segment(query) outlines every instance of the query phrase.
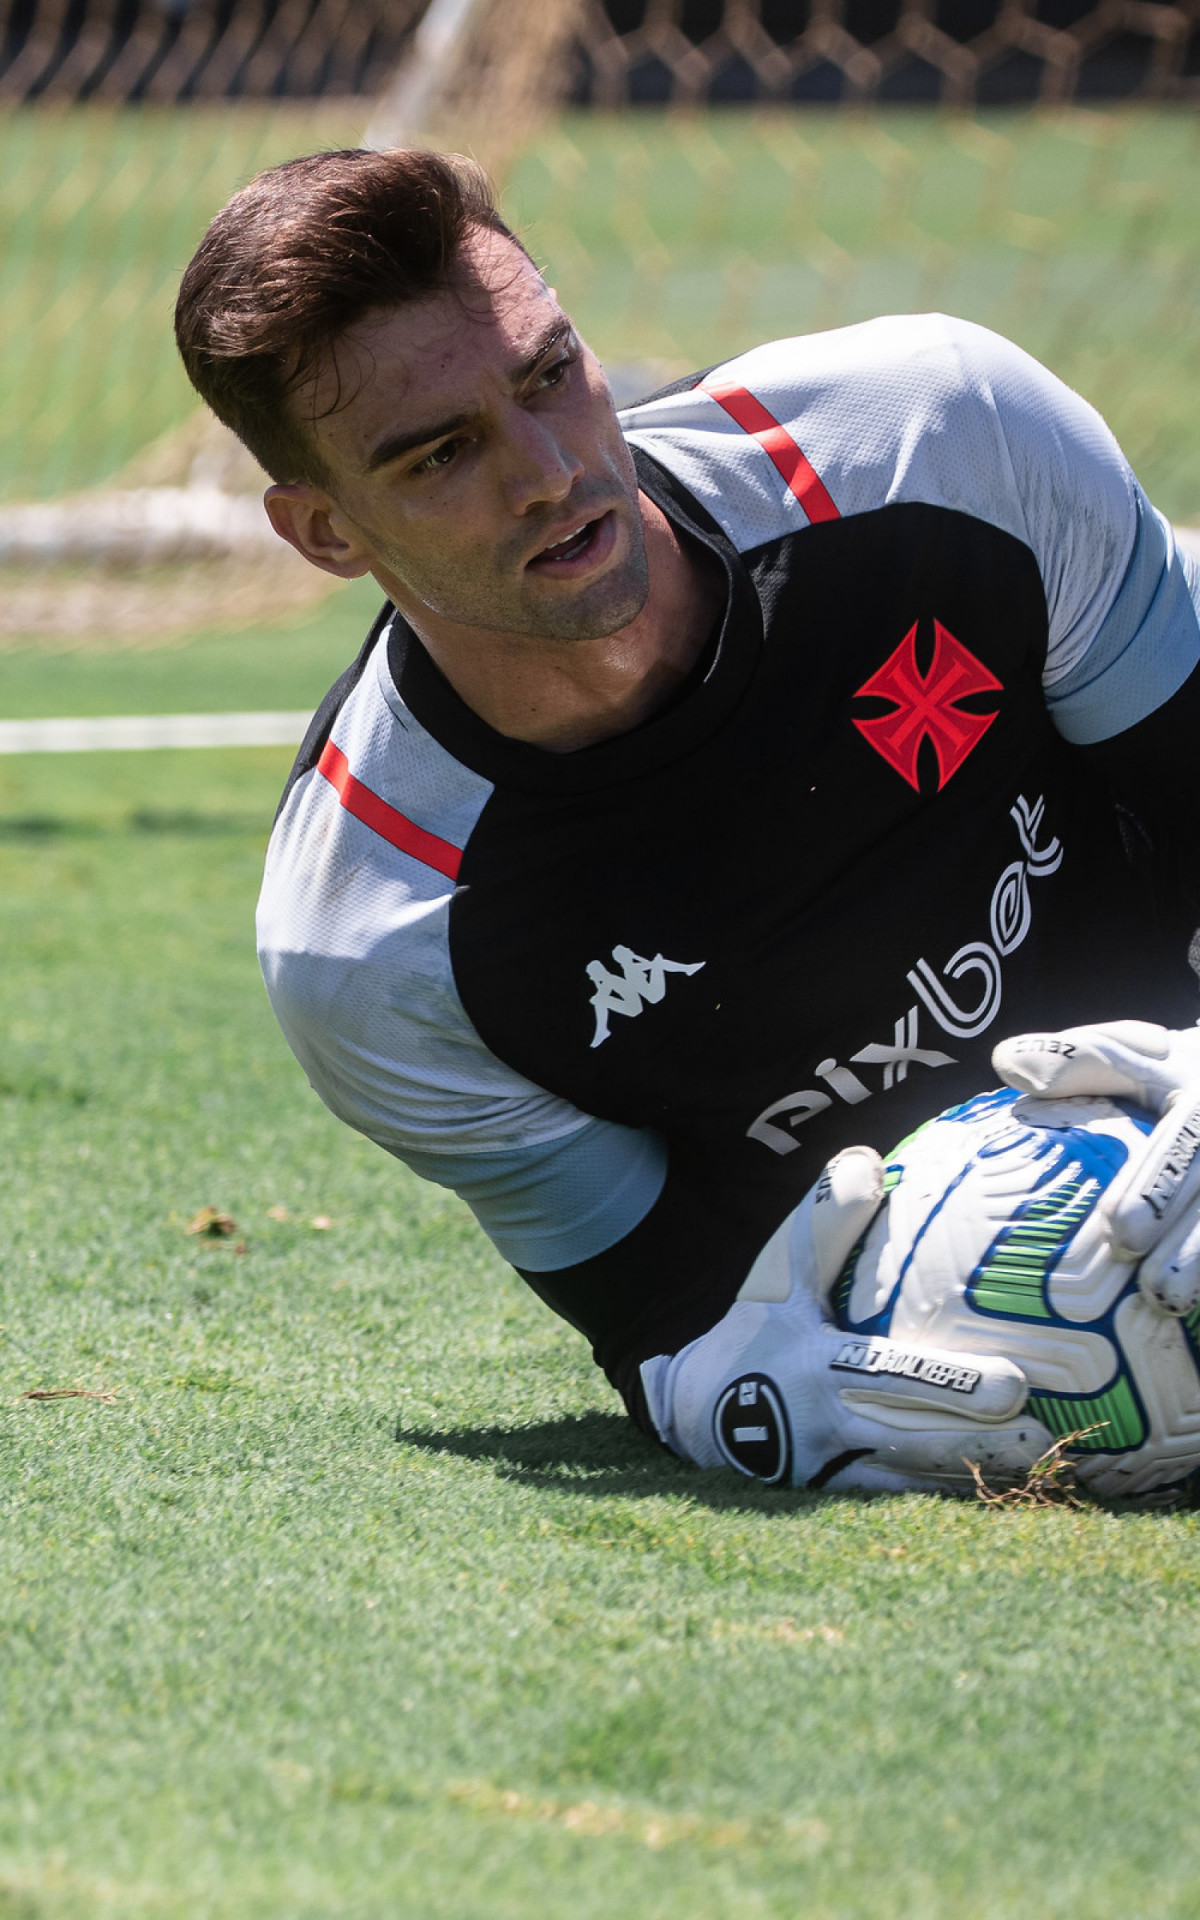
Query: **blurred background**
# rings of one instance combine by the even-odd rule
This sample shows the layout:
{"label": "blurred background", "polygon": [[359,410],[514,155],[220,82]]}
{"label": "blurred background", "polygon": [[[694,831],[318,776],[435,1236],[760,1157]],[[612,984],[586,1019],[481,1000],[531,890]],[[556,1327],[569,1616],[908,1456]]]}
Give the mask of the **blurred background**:
{"label": "blurred background", "polygon": [[[3,219],[0,510],[0,706],[29,711],[11,656],[24,651],[177,647],[197,631],[234,633],[302,617],[331,586],[264,536],[253,465],[199,414],[175,358],[170,323],[176,281],[207,221],[234,189],[265,164],[321,146],[429,141],[476,153],[498,179],[506,208],[626,396],[771,336],[828,327],[880,313],[940,308],[996,326],[1036,353],[1105,412],[1155,501],[1178,521],[1200,520],[1200,0],[493,0],[5,0],[0,66]],[[334,672],[346,650],[339,619],[328,647]],[[273,702],[302,705],[308,681]],[[165,677],[156,704],[179,707]]]}

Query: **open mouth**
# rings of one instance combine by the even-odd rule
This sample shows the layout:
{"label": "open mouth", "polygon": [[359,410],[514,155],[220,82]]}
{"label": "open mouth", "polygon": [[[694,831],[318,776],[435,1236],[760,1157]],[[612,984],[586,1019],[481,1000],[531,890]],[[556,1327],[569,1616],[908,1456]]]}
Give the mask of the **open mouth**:
{"label": "open mouth", "polygon": [[559,575],[572,574],[584,571],[608,556],[616,533],[616,519],[611,510],[598,517],[582,523],[558,540],[538,552],[527,564],[536,571]]}
{"label": "open mouth", "polygon": [[539,560],[555,562],[577,558],[585,549],[589,543],[596,523],[590,521],[562,540],[548,547],[538,556]]}

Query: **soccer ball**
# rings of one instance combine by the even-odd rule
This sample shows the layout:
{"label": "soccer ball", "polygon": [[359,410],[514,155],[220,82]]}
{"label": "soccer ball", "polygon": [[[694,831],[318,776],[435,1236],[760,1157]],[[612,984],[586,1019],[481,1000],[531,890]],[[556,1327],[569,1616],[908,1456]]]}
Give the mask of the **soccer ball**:
{"label": "soccer ball", "polygon": [[836,1323],[848,1332],[1009,1356],[1024,1370],[1032,1386],[1027,1412],[1057,1438],[1067,1440],[1079,1479],[1101,1497],[1167,1497],[1200,1472],[1200,1308],[1183,1320],[1169,1317],[1139,1292],[1136,1265],[1115,1257],[1096,1210],[1105,1190],[1155,1123],[1148,1113],[1107,1099],[1042,1100],[1005,1090],[978,1097],[937,1117],[901,1143],[886,1162],[884,1204],[831,1290]]}

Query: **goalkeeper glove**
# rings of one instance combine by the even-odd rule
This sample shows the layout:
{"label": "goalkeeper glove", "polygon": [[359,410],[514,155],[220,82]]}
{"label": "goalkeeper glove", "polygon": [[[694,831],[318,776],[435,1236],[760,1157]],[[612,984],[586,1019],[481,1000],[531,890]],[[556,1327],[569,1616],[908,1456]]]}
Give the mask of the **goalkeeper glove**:
{"label": "goalkeeper glove", "polygon": [[1139,1264],[1138,1283],[1145,1298],[1170,1315],[1185,1316],[1200,1305],[1200,1027],[1174,1031],[1140,1021],[1118,1021],[1008,1038],[993,1050],[993,1066],[1005,1083],[1025,1093],[1049,1097],[1100,1095],[1128,1099],[1162,1117],[1140,1153],[1132,1156],[1104,1196],[1098,1215],[1116,1258]]}
{"label": "goalkeeper glove", "polygon": [[1024,1374],[1006,1358],[844,1333],[832,1323],[826,1299],[852,1249],[883,1202],[882,1163],[873,1150],[858,1146],[835,1156],[815,1186],[761,1251],[735,1304],[718,1324],[677,1354],[648,1360],[641,1369],[650,1411],[661,1437],[675,1452],[704,1467],[726,1464],[773,1484],[887,1491],[971,1486],[965,1455],[994,1477],[1017,1478],[1046,1450],[1051,1437],[1041,1424],[1020,1415],[1028,1392]]}

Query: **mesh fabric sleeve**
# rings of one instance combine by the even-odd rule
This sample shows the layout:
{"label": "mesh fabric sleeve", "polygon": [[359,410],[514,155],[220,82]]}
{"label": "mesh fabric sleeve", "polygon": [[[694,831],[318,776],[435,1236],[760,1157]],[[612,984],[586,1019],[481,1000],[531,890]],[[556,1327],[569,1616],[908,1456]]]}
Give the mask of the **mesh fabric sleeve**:
{"label": "mesh fabric sleeve", "polygon": [[1091,406],[1030,356],[997,335],[960,323],[956,333],[970,391],[988,399],[1002,438],[1002,453],[1028,542],[1037,559],[1046,595],[1050,634],[1044,676],[1047,704],[1058,731],[1073,744],[1090,745],[1133,728],[1179,692],[1200,659],[1200,571],[1179,546],[1170,523],[1149,503],[1111,431]]}

